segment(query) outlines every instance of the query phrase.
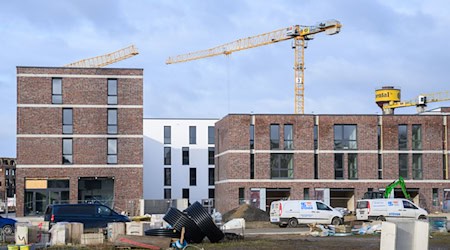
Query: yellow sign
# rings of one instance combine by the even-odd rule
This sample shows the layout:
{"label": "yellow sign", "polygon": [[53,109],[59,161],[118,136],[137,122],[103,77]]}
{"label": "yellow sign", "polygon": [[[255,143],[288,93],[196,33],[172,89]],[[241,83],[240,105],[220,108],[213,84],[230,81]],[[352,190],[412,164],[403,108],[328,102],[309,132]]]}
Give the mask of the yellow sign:
{"label": "yellow sign", "polygon": [[375,94],[376,94],[375,98],[376,102],[391,102],[389,101],[399,102],[400,100],[400,90],[398,89],[378,89]]}
{"label": "yellow sign", "polygon": [[25,185],[25,189],[47,189],[47,180],[45,179],[33,179],[31,180],[26,180]]}

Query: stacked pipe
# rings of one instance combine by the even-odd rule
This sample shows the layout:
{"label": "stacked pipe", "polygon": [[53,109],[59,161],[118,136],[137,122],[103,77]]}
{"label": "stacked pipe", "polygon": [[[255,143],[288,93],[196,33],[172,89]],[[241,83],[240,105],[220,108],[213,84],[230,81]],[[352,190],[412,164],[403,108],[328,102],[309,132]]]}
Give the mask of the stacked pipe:
{"label": "stacked pipe", "polygon": [[172,206],[168,211],[163,218],[166,222],[170,224],[173,228],[179,232],[181,232],[182,228],[185,227],[185,238],[187,242],[194,243],[201,243],[205,235],[196,223],[192,220],[185,214]]}
{"label": "stacked pipe", "polygon": [[186,209],[184,210],[197,225],[201,230],[208,238],[210,242],[215,243],[223,239],[224,235],[222,231],[215,225],[211,217],[199,202],[196,202],[190,206]]}

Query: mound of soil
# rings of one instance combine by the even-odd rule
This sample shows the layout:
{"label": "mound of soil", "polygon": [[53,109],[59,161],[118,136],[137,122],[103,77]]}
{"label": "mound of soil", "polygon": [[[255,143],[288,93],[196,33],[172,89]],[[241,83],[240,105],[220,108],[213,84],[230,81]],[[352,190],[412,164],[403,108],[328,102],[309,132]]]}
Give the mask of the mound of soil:
{"label": "mound of soil", "polygon": [[222,221],[227,222],[235,218],[244,218],[246,222],[247,221],[251,222],[258,221],[269,221],[270,217],[267,212],[249,205],[248,204],[244,204],[242,205],[229,211],[222,215]]}

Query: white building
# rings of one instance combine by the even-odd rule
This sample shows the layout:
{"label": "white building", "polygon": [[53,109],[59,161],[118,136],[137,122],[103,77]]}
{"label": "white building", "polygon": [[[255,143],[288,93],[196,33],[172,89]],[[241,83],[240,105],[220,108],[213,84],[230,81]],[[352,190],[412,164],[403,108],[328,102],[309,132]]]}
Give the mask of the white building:
{"label": "white building", "polygon": [[214,198],[214,125],[219,119],[175,119],[145,118],[143,127],[144,133],[144,199],[173,199],[188,198],[190,203],[204,199]]}

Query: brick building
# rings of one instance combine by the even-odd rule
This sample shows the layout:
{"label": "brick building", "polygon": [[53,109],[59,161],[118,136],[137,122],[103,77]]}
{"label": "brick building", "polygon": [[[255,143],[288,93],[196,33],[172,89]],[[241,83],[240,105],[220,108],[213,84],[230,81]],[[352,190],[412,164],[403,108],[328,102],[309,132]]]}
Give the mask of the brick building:
{"label": "brick building", "polygon": [[[266,211],[273,200],[284,199],[321,199],[335,207],[345,207],[354,212],[357,200],[362,198],[366,191],[381,191],[400,176],[405,177],[407,189],[414,201],[430,211],[439,211],[448,206],[450,198],[450,186],[448,160],[450,134],[449,130],[450,108],[443,109],[439,112],[427,113],[419,115],[272,115],[230,114],[216,123],[216,208],[221,212],[225,212],[236,207],[245,201]],[[395,189],[395,198],[404,196],[400,189]]]}
{"label": "brick building", "polygon": [[17,67],[17,172],[16,176],[17,208],[17,215],[38,215],[44,212],[47,204],[56,203],[100,202],[110,205],[118,211],[126,211],[133,213],[137,208],[137,200],[142,198],[143,155],[143,69],[84,68],[46,67]]}
{"label": "brick building", "polygon": [[15,186],[16,182],[15,178],[16,166],[16,159],[14,158],[9,158],[4,157],[0,158],[0,200],[5,202],[7,198],[11,198],[15,197]]}

